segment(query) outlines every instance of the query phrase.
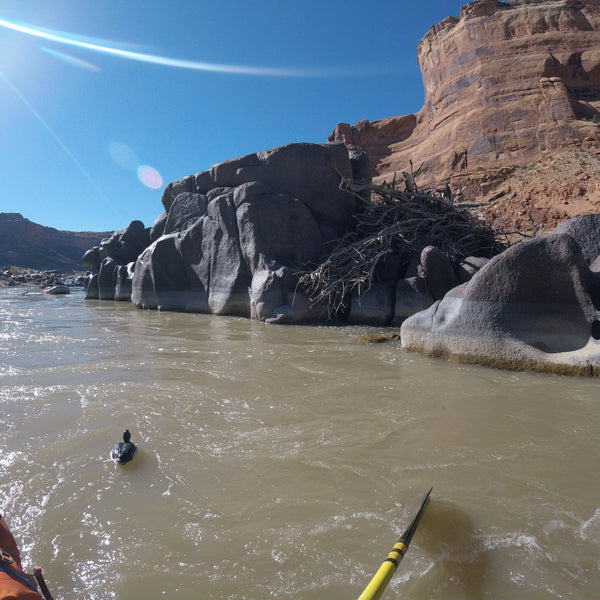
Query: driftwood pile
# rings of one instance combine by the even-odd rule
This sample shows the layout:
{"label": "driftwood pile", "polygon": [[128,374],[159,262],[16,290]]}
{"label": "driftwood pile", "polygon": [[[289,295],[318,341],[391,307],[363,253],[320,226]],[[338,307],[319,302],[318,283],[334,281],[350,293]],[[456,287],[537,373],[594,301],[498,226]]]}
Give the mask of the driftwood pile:
{"label": "driftwood pile", "polygon": [[361,199],[364,208],[356,217],[356,228],[341,239],[328,258],[315,269],[300,272],[299,283],[312,303],[325,306],[330,320],[336,320],[346,308],[350,293],[365,294],[380,277],[377,268],[392,257],[406,268],[419,259],[422,250],[428,246],[436,246],[455,263],[468,256],[481,256],[490,258],[506,248],[490,223],[473,210],[481,205],[454,204],[449,189],[432,192],[419,192],[412,177],[404,175],[406,190],[399,190],[394,183],[379,185],[358,183],[343,178],[341,186]]}

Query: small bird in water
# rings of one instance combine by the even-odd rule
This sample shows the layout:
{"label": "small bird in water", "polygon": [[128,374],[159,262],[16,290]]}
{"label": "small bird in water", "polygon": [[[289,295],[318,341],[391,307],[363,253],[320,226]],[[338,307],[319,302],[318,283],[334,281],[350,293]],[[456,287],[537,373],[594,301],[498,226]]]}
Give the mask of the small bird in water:
{"label": "small bird in water", "polygon": [[131,435],[128,429],[123,432],[123,441],[116,444],[112,450],[111,457],[116,463],[123,464],[132,460],[137,451],[136,445],[132,442],[130,440]]}

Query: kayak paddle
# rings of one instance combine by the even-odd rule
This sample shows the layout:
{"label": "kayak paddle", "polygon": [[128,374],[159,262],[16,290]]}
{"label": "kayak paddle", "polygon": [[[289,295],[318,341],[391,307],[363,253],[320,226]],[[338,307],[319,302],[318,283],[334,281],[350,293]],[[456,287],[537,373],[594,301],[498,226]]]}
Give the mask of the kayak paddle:
{"label": "kayak paddle", "polygon": [[406,553],[423,514],[430,497],[431,492],[433,488],[430,488],[421,503],[419,510],[413,518],[410,524],[396,544],[394,546],[392,551],[382,564],[377,572],[358,599],[359,600],[379,600],[392,577],[396,571],[400,562]]}

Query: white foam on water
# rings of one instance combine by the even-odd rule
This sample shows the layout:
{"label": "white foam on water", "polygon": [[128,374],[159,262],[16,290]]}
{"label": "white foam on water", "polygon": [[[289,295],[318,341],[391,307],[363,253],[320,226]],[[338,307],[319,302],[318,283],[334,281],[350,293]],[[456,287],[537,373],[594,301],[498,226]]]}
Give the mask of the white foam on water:
{"label": "white foam on water", "polygon": [[589,539],[593,536],[596,540],[600,531],[600,507],[598,507],[590,518],[582,523],[580,528],[579,533],[582,539]]}

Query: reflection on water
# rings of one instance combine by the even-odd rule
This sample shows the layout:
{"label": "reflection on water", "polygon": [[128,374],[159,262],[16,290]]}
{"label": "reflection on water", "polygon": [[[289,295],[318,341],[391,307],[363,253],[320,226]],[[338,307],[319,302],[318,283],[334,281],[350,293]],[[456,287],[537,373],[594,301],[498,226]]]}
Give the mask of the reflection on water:
{"label": "reflection on water", "polygon": [[[243,319],[134,310],[129,304],[85,301],[80,293],[57,297],[5,288],[0,290],[0,408],[3,426],[3,451],[0,455],[0,503],[29,563],[43,565],[50,587],[65,600],[78,598],[343,599],[357,597],[405,527],[419,498],[433,485],[432,498],[408,553],[384,597],[464,599],[495,598],[591,598],[600,583],[600,488],[595,475],[600,457],[598,381],[499,371],[429,359],[404,352],[397,341],[367,345],[355,341],[372,329],[269,326]],[[119,468],[108,455],[127,427],[139,449],[134,461]]]}

